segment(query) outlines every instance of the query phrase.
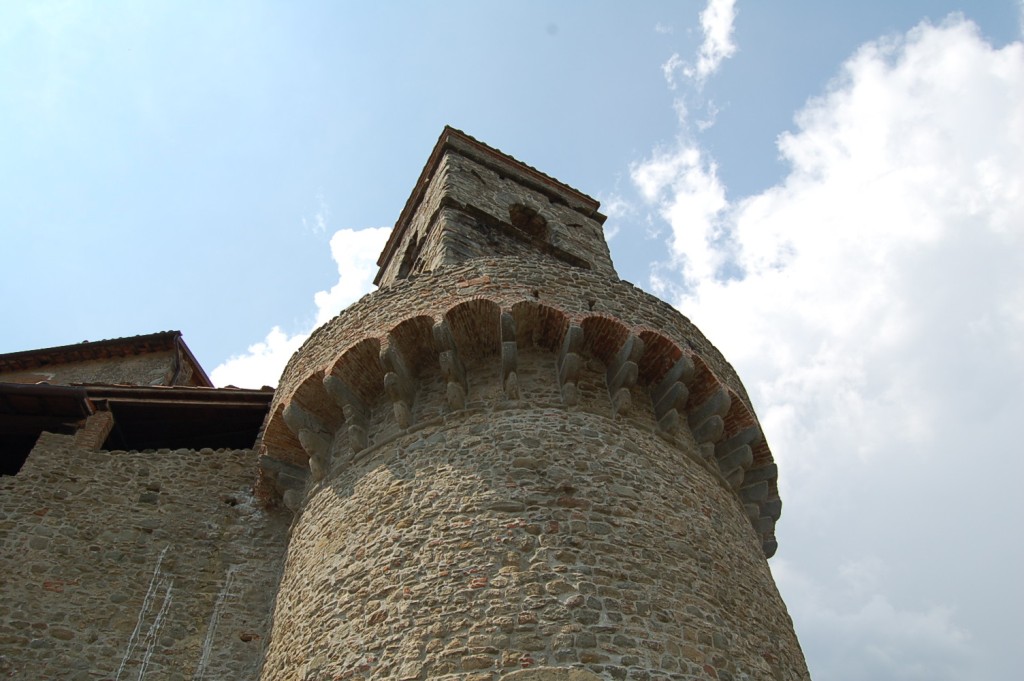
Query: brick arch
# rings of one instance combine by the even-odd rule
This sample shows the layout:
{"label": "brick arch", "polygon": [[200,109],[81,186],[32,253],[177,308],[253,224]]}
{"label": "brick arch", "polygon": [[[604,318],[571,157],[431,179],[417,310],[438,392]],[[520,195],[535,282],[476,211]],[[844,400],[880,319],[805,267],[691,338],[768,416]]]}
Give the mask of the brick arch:
{"label": "brick arch", "polygon": [[484,298],[474,298],[450,308],[443,317],[448,324],[456,346],[466,357],[490,356],[499,353],[501,348],[500,321],[501,310],[497,302]]}
{"label": "brick arch", "polygon": [[717,390],[725,389],[724,385],[699,355],[690,353],[690,357],[694,365],[694,376],[690,388],[689,400],[686,408],[689,410],[703,403]]}
{"label": "brick arch", "polygon": [[435,321],[432,316],[424,315],[419,315],[404,320],[390,330],[381,344],[381,353],[388,347],[395,347],[400,353],[412,375],[416,376],[426,367],[436,365],[436,353],[434,345],[432,331]]}
{"label": "brick arch", "polygon": [[724,418],[725,424],[724,439],[728,439],[751,429],[757,429],[757,435],[751,435],[750,442],[759,441],[761,438],[758,423],[753,413],[736,392],[730,389],[731,405],[729,410]]}
{"label": "brick arch", "polygon": [[298,404],[322,423],[326,430],[332,432],[338,428],[344,421],[343,417],[326,391],[323,384],[323,374],[318,371],[307,376],[298,387],[289,402]]}
{"label": "brick arch", "polygon": [[513,304],[508,308],[515,322],[516,339],[517,345],[524,348],[534,346],[552,351],[557,350],[561,343],[569,323],[568,315],[562,310],[539,302],[535,300],[523,300]]}
{"label": "brick arch", "polygon": [[323,386],[322,376],[320,372],[313,372],[305,377],[287,402],[279,402],[268,417],[262,440],[265,451],[270,457],[285,463],[304,467],[308,466],[309,457],[300,440],[298,431],[287,423],[286,410],[297,407],[308,415],[302,419],[309,426],[329,436],[344,423],[343,414],[335,405]]}
{"label": "brick arch", "polygon": [[352,345],[335,360],[326,373],[335,376],[351,389],[360,400],[367,405],[372,405],[383,395],[383,381],[384,373],[379,361],[381,343],[379,339],[370,337],[363,339]]}
{"label": "brick arch", "polygon": [[272,458],[291,465],[305,466],[308,458],[298,439],[285,424],[283,417],[285,403],[281,402],[277,404],[272,413],[267,416],[267,424],[261,439],[264,450]]}
{"label": "brick arch", "polygon": [[580,323],[584,333],[583,340],[583,350],[607,365],[612,361],[618,351],[625,343],[630,334],[628,327],[616,318],[604,315],[592,315],[583,318]]}
{"label": "brick arch", "polygon": [[636,334],[644,343],[644,352],[638,364],[639,368],[638,384],[646,386],[654,384],[661,380],[683,355],[684,351],[673,341],[662,334],[648,329],[636,330]]}

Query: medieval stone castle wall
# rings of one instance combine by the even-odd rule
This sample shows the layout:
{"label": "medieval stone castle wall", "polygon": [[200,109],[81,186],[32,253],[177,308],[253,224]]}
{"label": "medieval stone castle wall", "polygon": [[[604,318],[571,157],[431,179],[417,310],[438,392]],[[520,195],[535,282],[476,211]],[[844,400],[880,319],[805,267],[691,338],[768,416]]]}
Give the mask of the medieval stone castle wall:
{"label": "medieval stone castle wall", "polygon": [[0,603],[0,664],[33,678],[334,680],[355,678],[589,681],[593,679],[807,679],[802,653],[765,559],[776,551],[775,524],[781,512],[776,467],[741,382],[728,362],[688,320],[665,303],[616,278],[594,200],[454,130],[445,129],[380,260],[379,288],[316,331],[289,361],[254,450],[103,452],[85,436],[45,434],[19,474],[2,482],[3,569],[9,574]]}
{"label": "medieval stone castle wall", "polygon": [[[321,482],[314,485],[293,529],[265,678],[343,677],[367,673],[377,678],[484,678],[523,667],[577,664],[607,678],[803,678],[800,651],[763,557],[774,549],[774,521],[778,516],[776,472],[733,371],[701,334],[677,311],[626,283],[573,267],[516,258],[482,259],[418,276],[368,296],[314,335],[285,372],[265,439],[271,452],[290,453],[294,465],[306,454],[282,416],[288,403],[306,412],[297,428],[318,428],[327,442]],[[407,389],[388,396],[382,355],[400,366]],[[313,642],[318,654],[307,657],[296,641]],[[333,379],[346,386],[339,401],[330,394]],[[666,375],[681,365],[688,368],[666,384]]]}
{"label": "medieval stone castle wall", "polygon": [[18,475],[0,477],[0,569],[0,679],[91,681],[99,679],[219,680],[257,678],[287,536],[288,514],[261,509],[251,493],[255,456],[252,450],[100,451],[97,443],[76,442],[75,436],[44,433]]}

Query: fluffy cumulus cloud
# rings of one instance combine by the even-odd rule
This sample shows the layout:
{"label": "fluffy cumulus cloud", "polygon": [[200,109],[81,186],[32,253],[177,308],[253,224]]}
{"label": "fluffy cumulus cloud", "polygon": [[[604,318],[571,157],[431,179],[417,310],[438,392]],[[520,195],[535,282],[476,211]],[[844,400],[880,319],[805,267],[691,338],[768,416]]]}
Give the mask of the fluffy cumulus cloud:
{"label": "fluffy cumulus cloud", "polygon": [[275,386],[287,361],[309,336],[308,332],[290,335],[275,325],[262,341],[250,345],[245,354],[233,356],[213,369],[210,375],[212,381],[217,387],[231,386],[247,388],[259,388],[263,386]]}
{"label": "fluffy cumulus cloud", "polygon": [[722,62],[735,54],[737,48],[733,39],[734,24],[736,16],[735,0],[709,0],[705,8],[700,15],[700,20],[703,38],[695,63],[688,63],[677,54],[673,54],[662,66],[663,74],[672,89],[676,87],[676,72],[682,73],[686,78],[693,80],[699,87],[718,70]]}
{"label": "fluffy cumulus cloud", "polygon": [[659,283],[725,353],[743,375],[782,470],[782,496],[787,505],[780,526],[781,551],[773,567],[801,635],[813,676],[831,679],[933,679],[1009,677],[1016,673],[1008,653],[1023,625],[1024,599],[1017,573],[1024,562],[1017,521],[1023,509],[1014,483],[1024,472],[1015,437],[1024,403],[1024,49],[1020,42],[996,49],[963,17],[953,16],[940,25],[921,24],[906,34],[866,44],[850,58],[824,94],[808,102],[777,146],[790,171],[783,180],[763,193],[729,202],[713,161],[690,136],[633,167],[633,182],[671,228],[672,279],[659,267]]}
{"label": "fluffy cumulus cloud", "polygon": [[636,186],[647,201],[657,203],[662,217],[671,225],[685,225],[685,229],[673,229],[671,243],[672,252],[683,268],[685,280],[699,281],[716,276],[725,263],[726,250],[721,248],[723,236],[719,216],[727,206],[725,189],[717,176],[716,167],[695,142],[681,142],[678,148],[658,151],[645,162],[634,167],[631,174]]}
{"label": "fluffy cumulus cloud", "polygon": [[319,326],[332,318],[371,289],[373,279],[377,272],[376,261],[390,233],[391,228],[372,228],[360,230],[342,229],[332,236],[330,243],[331,256],[338,266],[339,281],[329,290],[316,293],[314,299],[317,309],[315,326]]}
{"label": "fluffy cumulus cloud", "polygon": [[700,17],[704,38],[693,76],[699,81],[703,81],[719,69],[721,62],[735,54],[736,46],[732,39],[734,23],[736,17],[735,0],[710,0]]}
{"label": "fluffy cumulus cloud", "polygon": [[288,334],[275,325],[263,340],[250,346],[245,354],[231,357],[211,371],[211,380],[218,386],[233,385],[239,387],[256,388],[266,385],[275,386],[288,360],[316,328],[329,320],[372,289],[372,282],[377,270],[376,260],[390,232],[390,228],[370,228],[359,230],[343,229],[334,233],[330,241],[330,250],[338,270],[338,282],[328,290],[317,292],[314,296],[316,315],[312,327],[294,334]]}

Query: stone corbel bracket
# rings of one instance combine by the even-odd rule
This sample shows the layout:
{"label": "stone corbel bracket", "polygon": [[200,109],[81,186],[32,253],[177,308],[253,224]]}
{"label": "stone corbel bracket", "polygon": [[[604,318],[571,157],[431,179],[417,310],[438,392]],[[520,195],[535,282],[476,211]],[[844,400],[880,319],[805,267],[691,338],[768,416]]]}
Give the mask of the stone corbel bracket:
{"label": "stone corbel bracket", "polygon": [[293,401],[285,407],[283,414],[284,421],[293,434],[297,437],[308,457],[310,470],[313,480],[319,481],[325,476],[330,464],[333,434],[327,426],[314,414],[306,409],[298,401]]}
{"label": "stone corbel bracket", "polygon": [[501,366],[502,386],[505,397],[510,400],[518,400],[520,395],[518,376],[518,350],[515,320],[512,314],[506,311],[502,313],[500,318],[501,332]]}
{"label": "stone corbel bracket", "polygon": [[579,353],[582,348],[584,335],[583,328],[578,325],[571,325],[566,332],[561,348],[557,365],[558,379],[563,401],[566,406],[576,406],[579,401],[577,385],[582,365],[582,360]]}
{"label": "stone corbel bracket", "polygon": [[631,388],[636,385],[639,375],[638,363],[644,352],[644,342],[634,334],[630,334],[622,346],[608,365],[606,375],[606,381],[612,405],[613,412],[617,415],[627,415],[632,405],[632,397]]}
{"label": "stone corbel bracket", "polygon": [[393,341],[381,349],[380,363],[385,372],[384,379],[384,390],[392,404],[395,418],[399,426],[404,429],[412,425],[412,409],[416,391],[415,381],[405,360]]}
{"label": "stone corbel bracket", "polygon": [[450,326],[447,320],[443,320],[433,325],[433,333],[434,341],[439,351],[438,359],[442,375],[446,383],[446,399],[451,410],[464,409],[469,388],[465,368],[460,358]]}

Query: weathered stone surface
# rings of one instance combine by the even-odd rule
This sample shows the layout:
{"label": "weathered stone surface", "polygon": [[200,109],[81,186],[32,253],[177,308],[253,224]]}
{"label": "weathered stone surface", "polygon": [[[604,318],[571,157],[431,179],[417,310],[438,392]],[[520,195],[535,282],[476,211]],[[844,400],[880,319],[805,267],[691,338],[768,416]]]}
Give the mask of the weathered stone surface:
{"label": "weathered stone surface", "polygon": [[[677,668],[678,651],[688,646],[702,678],[711,678],[704,668],[756,678],[805,678],[799,648],[746,511],[732,492],[692,454],[630,423],[554,405],[543,408],[472,408],[444,416],[438,424],[411,431],[372,449],[362,463],[341,469],[321,487],[314,489],[294,527],[263,679],[304,679],[311,669],[295,651],[296,642],[315,642],[319,677],[332,678],[364,673],[375,678],[406,678],[410,659],[417,660],[417,678],[469,678],[470,673],[547,665],[580,665],[603,679],[621,673],[667,675]],[[722,657],[713,640],[730,640],[730,655]],[[580,632],[575,642],[563,642],[558,631]],[[593,445],[579,446],[583,433],[594,434]],[[771,649],[773,662],[761,654]]]}
{"label": "weathered stone surface", "polygon": [[[252,450],[163,450],[151,452],[90,451],[76,446],[74,437],[43,433],[19,474],[0,478],[0,654],[19,679],[66,679],[81,670],[85,678],[137,678],[145,666],[145,679],[228,678],[256,678],[270,626],[270,613],[284,555],[289,512],[262,510],[251,494],[257,459]],[[276,462],[282,476],[293,469]]]}
{"label": "weathered stone surface", "polygon": [[67,384],[84,382],[118,384],[155,385],[170,385],[175,371],[176,354],[174,350],[168,350],[140,355],[107,359],[98,359],[76,362],[70,362],[24,371],[13,371],[0,373],[0,381],[33,383],[40,381],[46,381],[53,384]]}
{"label": "weathered stone surface", "polygon": [[[110,426],[95,418],[75,438],[46,435],[21,474],[0,486],[0,539],[4,548],[0,592],[0,673],[38,678],[335,680],[355,678],[574,681],[597,679],[807,679],[802,654],[764,558],[776,550],[774,529],[781,510],[775,466],[740,381],[720,353],[676,310],[615,277],[594,199],[447,128],[381,257],[380,288],[316,331],[289,362],[255,451],[94,452],[85,448]],[[248,493],[255,475],[259,500],[292,512],[266,510]]]}
{"label": "weathered stone surface", "polygon": [[[523,319],[536,319],[532,324],[516,331],[517,335],[542,344],[550,342],[545,334],[556,333],[553,343],[559,344],[566,334],[556,326],[562,322],[547,317],[533,318],[526,315],[524,305],[534,302],[565,315],[565,323],[581,321],[592,314],[585,298],[571,292],[585,291],[602,302],[603,314],[613,316],[629,327],[655,329],[681,347],[692,348],[725,384],[749,405],[743,388],[731,366],[697,329],[672,307],[625,282],[559,263],[548,263],[523,257],[479,259],[421,274],[413,279],[402,280],[365,297],[332,321],[315,332],[288,364],[275,395],[273,410],[289,401],[300,383],[311,373],[331,364],[341,354],[365,338],[382,338],[402,320],[419,315],[429,315],[439,320],[441,313],[463,300],[459,283],[475,281],[473,295],[497,302],[504,310],[523,311]],[[681,360],[681,376],[692,378],[692,362]],[[270,440],[283,437],[272,428],[268,433]]]}
{"label": "weathered stone surface", "polygon": [[604,216],[597,212],[597,202],[558,182],[542,175],[464,136],[446,131],[428,164],[379,262],[378,284],[388,285],[413,275],[434,270],[441,266],[489,256],[540,254],[555,262],[564,262],[610,276],[614,271],[602,227]]}
{"label": "weathered stone surface", "polygon": [[[481,158],[441,142],[382,257],[381,288],[314,333],[288,365],[275,400],[284,405],[323,370],[354,379],[362,374],[361,347],[391,347],[423,324],[434,329],[431,343],[441,355],[408,355],[399,371],[382,360],[385,370],[403,376],[365,391],[367,447],[355,457],[336,441],[340,462],[323,484],[311,488],[294,526],[263,678],[496,679],[518,668],[525,677],[564,679],[589,672],[600,678],[806,678],[802,655],[761,553],[774,550],[776,474],[742,386],[727,362],[686,319],[662,302],[617,279],[598,246],[587,200],[520,169],[503,175]],[[303,462],[273,417],[263,437],[269,456]],[[749,467],[757,471],[757,487],[739,489]],[[456,400],[444,386],[469,385]],[[392,414],[389,403],[406,405],[407,415]],[[446,351],[458,350],[459,372]],[[568,224],[571,211],[586,219]]]}
{"label": "weathered stone surface", "polygon": [[586,670],[580,669],[548,667],[518,670],[501,676],[501,681],[598,681],[602,678]]}

